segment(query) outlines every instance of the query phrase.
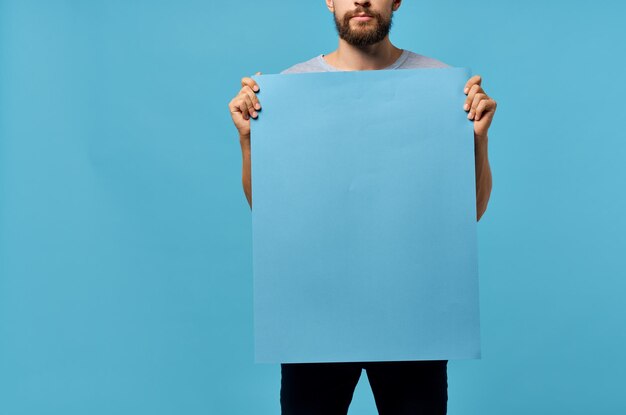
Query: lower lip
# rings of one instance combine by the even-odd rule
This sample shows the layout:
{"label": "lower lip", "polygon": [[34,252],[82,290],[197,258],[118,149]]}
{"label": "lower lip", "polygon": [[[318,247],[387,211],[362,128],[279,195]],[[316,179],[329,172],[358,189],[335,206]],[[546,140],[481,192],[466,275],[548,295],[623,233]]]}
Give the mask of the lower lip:
{"label": "lower lip", "polygon": [[356,16],[351,19],[354,19],[358,21],[368,21],[372,19],[372,17],[366,16]]}

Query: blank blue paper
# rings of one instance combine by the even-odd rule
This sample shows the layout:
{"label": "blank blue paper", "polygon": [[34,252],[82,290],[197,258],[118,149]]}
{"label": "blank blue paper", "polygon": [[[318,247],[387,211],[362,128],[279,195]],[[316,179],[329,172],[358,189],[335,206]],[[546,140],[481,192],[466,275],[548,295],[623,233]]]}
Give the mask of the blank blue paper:
{"label": "blank blue paper", "polygon": [[465,97],[463,89],[471,74],[465,68],[385,70],[253,76],[260,86],[258,96],[263,108],[252,124],[252,200],[255,362],[259,363],[383,361],[480,358],[475,179],[473,125],[463,108]]}

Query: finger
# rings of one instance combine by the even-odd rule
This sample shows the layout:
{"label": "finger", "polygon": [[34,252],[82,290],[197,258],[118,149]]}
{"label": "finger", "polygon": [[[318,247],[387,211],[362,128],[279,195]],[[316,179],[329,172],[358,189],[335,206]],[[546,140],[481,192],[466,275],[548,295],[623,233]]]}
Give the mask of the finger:
{"label": "finger", "polygon": [[471,120],[474,116],[476,112],[477,105],[479,104],[481,100],[488,99],[487,95],[483,93],[476,93],[474,96],[473,100],[470,107],[471,107],[468,116]]}
{"label": "finger", "polygon": [[242,116],[245,120],[249,119],[248,104],[246,100],[246,95],[241,93],[232,100],[229,106],[231,113],[235,113],[238,112],[242,114]]}
{"label": "finger", "polygon": [[482,79],[483,78],[479,75],[474,75],[476,76],[472,76],[467,82],[464,89],[464,92],[466,95],[474,84],[481,85]]}
{"label": "finger", "polygon": [[240,112],[238,105],[239,100],[237,99],[239,98],[234,98],[234,99],[230,101],[228,105],[229,109],[230,112],[233,113]]}
{"label": "finger", "polygon": [[[249,77],[246,77],[242,78],[241,83],[242,87],[246,86],[246,85],[253,89],[253,90],[257,92],[259,91],[259,87],[255,80]],[[258,72],[254,75],[260,75],[261,73],[262,72]]]}
{"label": "finger", "polygon": [[470,89],[465,101],[464,108],[465,111],[468,111],[471,107],[475,94],[484,92],[479,84],[474,84]]}
{"label": "finger", "polygon": [[489,99],[485,99],[487,100],[482,100],[478,105],[476,109],[475,121],[477,121],[481,119],[483,115],[487,114],[491,111],[495,110],[496,104],[495,100]]}
{"label": "finger", "polygon": [[242,106],[244,107],[244,111],[241,112],[246,114],[245,115],[249,117],[252,116],[253,118],[256,117],[256,112],[254,109],[254,105],[250,97],[245,92],[241,92]]}
{"label": "finger", "polygon": [[258,91],[259,89],[258,85],[257,84],[252,78],[248,77],[245,77],[241,79],[241,86],[243,87],[247,86],[251,87],[254,91]]}
{"label": "finger", "polygon": [[253,106],[256,110],[260,110],[261,106],[257,96],[254,92],[250,87],[246,85],[246,86],[242,88],[242,91],[246,93],[251,99],[253,104]]}

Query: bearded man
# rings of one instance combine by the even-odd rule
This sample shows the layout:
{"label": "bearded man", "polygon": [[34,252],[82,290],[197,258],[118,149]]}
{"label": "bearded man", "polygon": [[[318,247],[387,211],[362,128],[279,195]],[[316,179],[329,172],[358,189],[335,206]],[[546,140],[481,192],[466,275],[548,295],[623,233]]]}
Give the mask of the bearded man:
{"label": "bearded man", "polygon": [[[379,413],[385,415],[416,414],[442,415],[447,413],[447,359],[419,361],[301,363],[281,363],[281,379],[280,402],[283,415],[297,415],[314,414],[325,415],[346,414],[362,371],[366,371]],[[385,70],[450,67],[441,61],[393,46],[389,38],[393,15],[400,7],[402,0],[378,0],[364,1],[342,0],[325,0],[327,8],[333,15],[338,35],[338,49],[326,55],[321,54],[285,69],[280,73],[324,72],[366,70]],[[474,125],[477,215],[478,221],[486,210],[492,187],[492,179],[488,156],[488,133],[496,108],[496,102],[486,94],[481,85],[481,76],[473,76],[465,83],[464,92],[467,96],[462,108]],[[260,89],[251,77],[243,77],[241,91],[229,102],[229,109],[234,123],[238,130],[243,159],[242,180],[244,192],[251,208],[252,207],[250,149],[250,117],[256,118],[261,107],[256,93]]]}

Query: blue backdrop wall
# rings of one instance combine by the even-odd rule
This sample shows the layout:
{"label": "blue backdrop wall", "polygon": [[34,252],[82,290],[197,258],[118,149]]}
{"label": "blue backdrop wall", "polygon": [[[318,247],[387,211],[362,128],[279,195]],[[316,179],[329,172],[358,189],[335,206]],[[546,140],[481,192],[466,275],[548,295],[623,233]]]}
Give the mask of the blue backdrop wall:
{"label": "blue backdrop wall", "polygon": [[[280,366],[253,364],[251,237],[250,211],[242,191],[240,146],[226,105],[240,89],[240,78],[257,72],[274,73],[336,47],[337,39],[331,16],[322,1],[58,1],[0,0],[0,414],[274,414],[279,412]],[[623,269],[626,228],[624,99],[624,3],[616,1],[481,1],[406,1],[395,15],[391,38],[395,45],[483,74],[485,90],[500,104],[489,136],[494,188],[488,210],[479,223],[482,359],[449,362],[449,414],[610,414],[626,412],[623,375],[626,370],[626,274]],[[364,372],[350,409],[350,415],[377,413]]]}

